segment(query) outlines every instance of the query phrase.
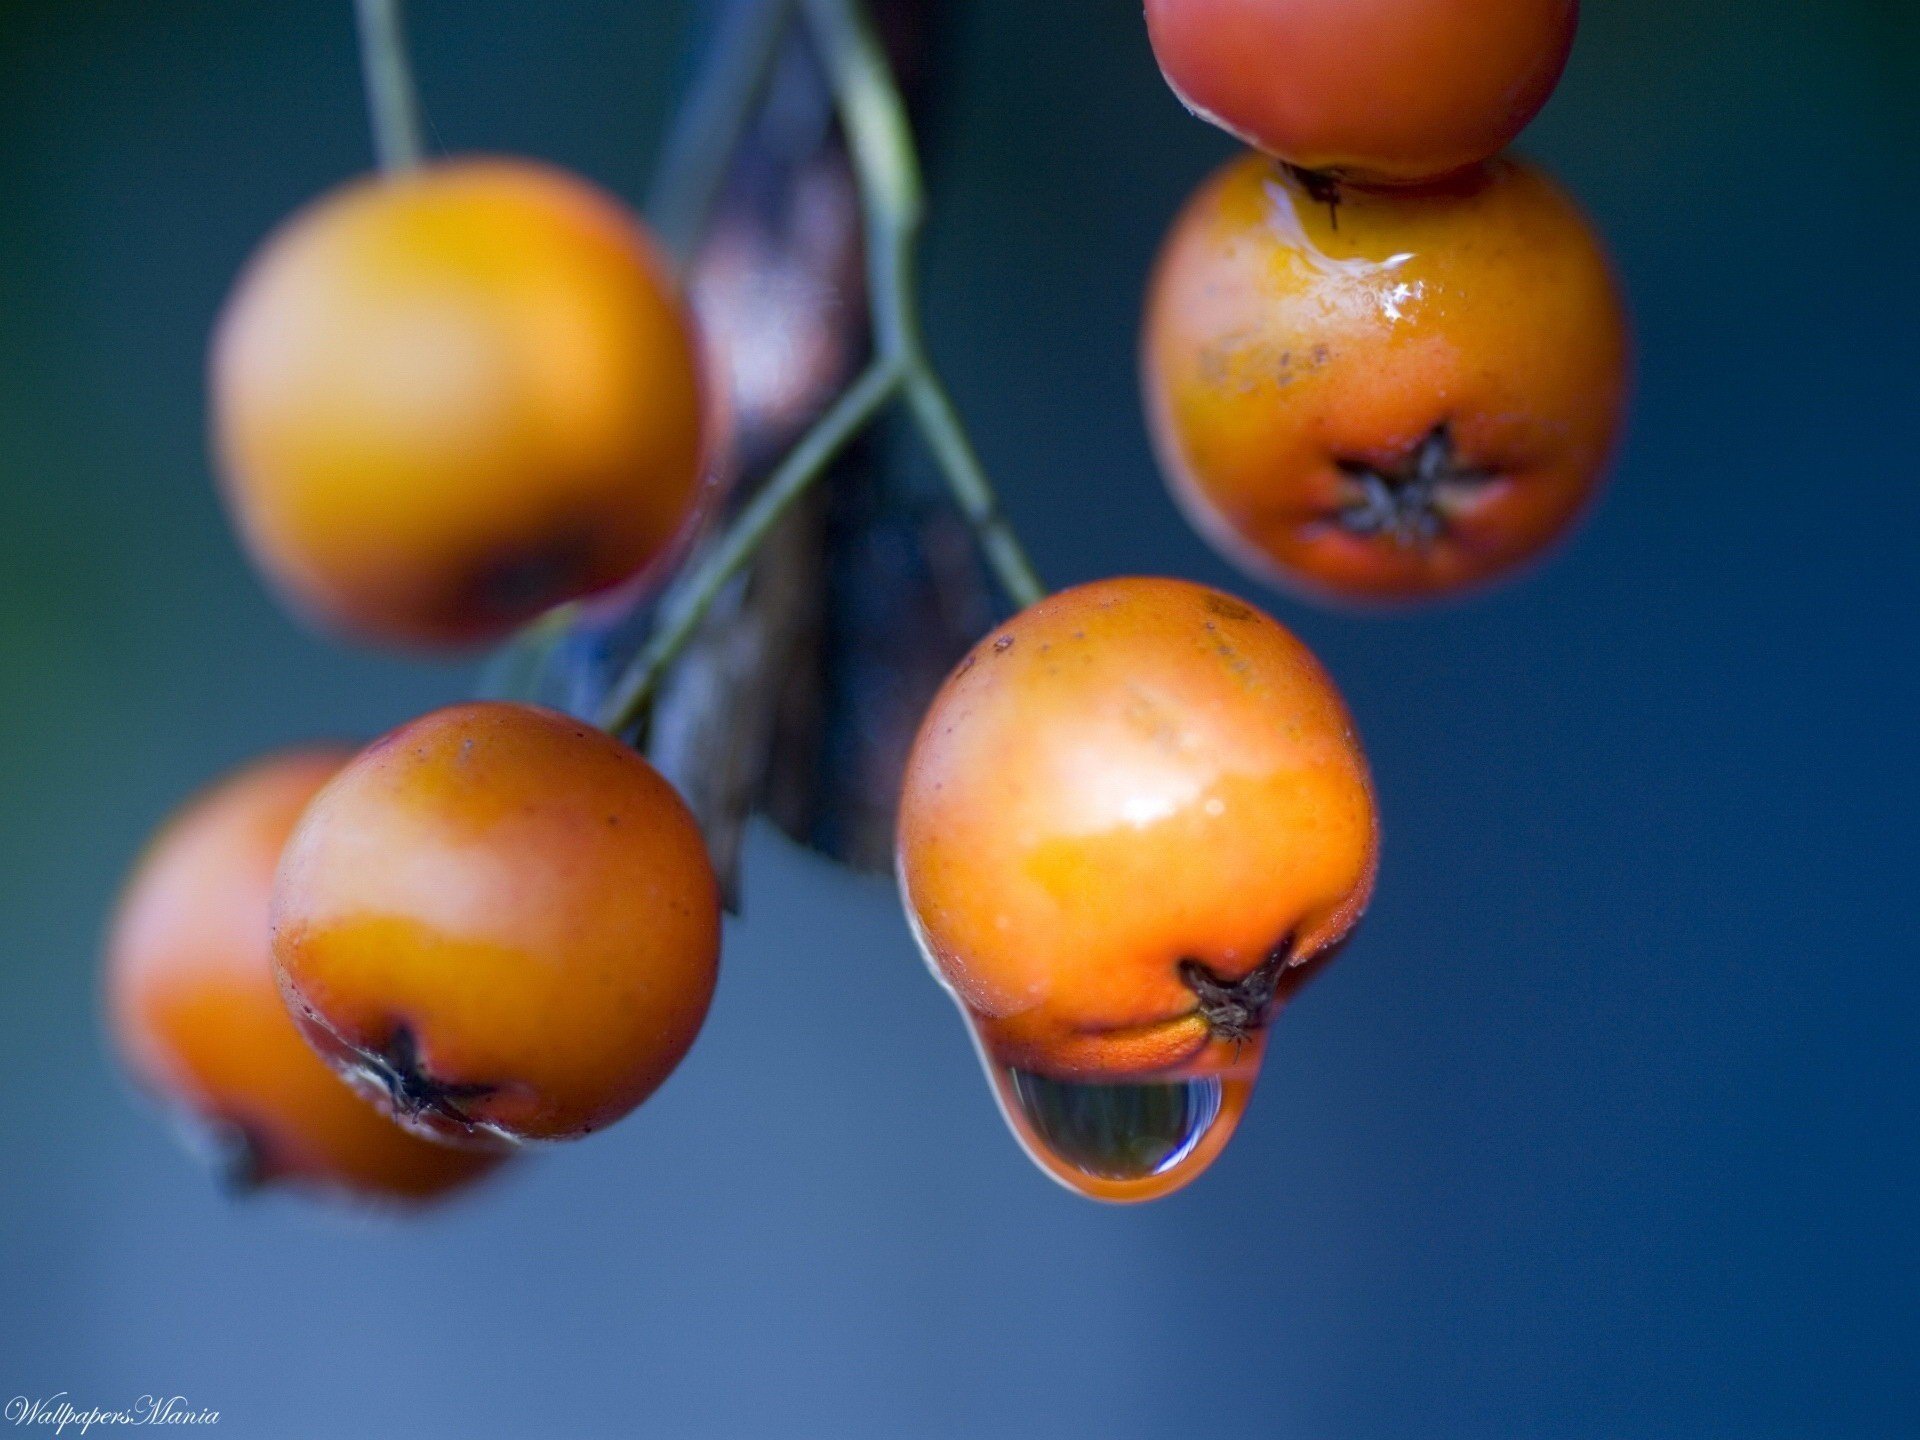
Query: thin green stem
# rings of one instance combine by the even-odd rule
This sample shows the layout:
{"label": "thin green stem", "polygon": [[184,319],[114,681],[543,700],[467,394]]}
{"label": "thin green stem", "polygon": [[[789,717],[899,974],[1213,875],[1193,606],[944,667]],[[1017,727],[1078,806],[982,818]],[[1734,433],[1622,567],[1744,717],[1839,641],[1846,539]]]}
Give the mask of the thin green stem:
{"label": "thin green stem", "polygon": [[1002,587],[1021,608],[1043,599],[1046,589],[1017,538],[922,338],[915,284],[916,245],[924,213],[924,188],[907,109],[863,0],[800,0],[828,80],[858,180],[864,212],[875,357],[868,368],[804,437],[717,543],[668,594],[660,621],[600,711],[601,728],[623,734],[645,714],[662,677],[692,639],[711,607],[794,503],[819,479],[842,449],[900,395]]}
{"label": "thin green stem", "polygon": [[703,240],[725,182],[729,162],[754,119],[793,17],[795,0],[737,0],[709,45],[698,79],[668,138],[646,209],[657,233],[684,268]]}
{"label": "thin green stem", "polygon": [[425,156],[422,119],[406,41],[402,0],[356,0],[362,69],[378,162],[383,170],[394,174],[419,167]]}
{"label": "thin green stem", "polygon": [[898,362],[884,357],[873,362],[790,453],[685,582],[670,595],[661,620],[597,716],[599,727],[617,734],[630,729],[646,711],[661,677],[695,634],[714,602],[736,576],[743,572],[768,534],[897,393],[903,378]]}
{"label": "thin green stem", "polygon": [[908,407],[964,517],[974,529],[986,560],[1009,597],[1022,608],[1042,598],[1047,590],[1001,508],[996,493],[924,343],[917,304],[915,250],[924,214],[924,189],[907,108],[863,0],[804,0],[810,25],[828,75],[861,187],[867,215],[869,281],[878,349],[900,359]]}
{"label": "thin green stem", "polygon": [[1010,599],[1021,609],[1043,600],[1048,591],[999,504],[998,497],[944,385],[932,366],[923,364],[908,370],[905,381],[906,401],[947,481],[956,503],[972,529],[986,559]]}
{"label": "thin green stem", "polygon": [[803,0],[812,35],[825,68],[870,219],[894,249],[912,242],[924,214],[924,189],[909,116],[884,48],[862,0]]}

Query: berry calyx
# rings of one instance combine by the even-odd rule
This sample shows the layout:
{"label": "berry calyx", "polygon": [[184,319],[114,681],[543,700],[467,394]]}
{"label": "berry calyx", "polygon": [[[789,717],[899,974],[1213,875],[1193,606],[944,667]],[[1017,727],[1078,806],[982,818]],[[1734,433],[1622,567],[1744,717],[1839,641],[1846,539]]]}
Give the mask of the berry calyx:
{"label": "berry calyx", "polygon": [[1388,467],[1350,459],[1337,462],[1358,496],[1335,513],[1335,522],[1350,534],[1366,537],[1381,536],[1409,549],[1425,549],[1447,533],[1452,510],[1460,500],[1497,481],[1495,472],[1462,464],[1455,451],[1447,424],[1437,424],[1402,463]]}
{"label": "berry calyx", "polygon": [[574,1138],[605,1127],[646,1099],[679,1064],[703,1023],[716,980],[720,930],[718,885],[695,821],[673,789],[640,755],[605,733],[552,710],[491,701],[452,707],[414,720],[366,749],[317,797],[288,846],[273,891],[273,956],[289,1006],[308,1038],[336,1068],[413,1130],[460,1143]]}

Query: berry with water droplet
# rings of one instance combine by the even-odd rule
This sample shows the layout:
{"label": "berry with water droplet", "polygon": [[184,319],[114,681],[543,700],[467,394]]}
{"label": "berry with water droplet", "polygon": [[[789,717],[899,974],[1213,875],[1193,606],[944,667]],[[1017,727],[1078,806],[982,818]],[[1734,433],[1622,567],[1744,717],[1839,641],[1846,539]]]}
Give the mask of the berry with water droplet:
{"label": "berry with water droplet", "polygon": [[310,799],[351,756],[344,750],[315,748],[269,757],[230,776],[183,808],[156,836],[134,870],[111,927],[106,951],[105,998],[111,1032],[124,1060],[143,1086],[190,1118],[190,1134],[220,1162],[227,1183],[238,1189],[284,1184],[375,1201],[426,1201],[462,1188],[496,1166],[499,1156],[442,1146],[408,1133],[348,1088],[308,1046],[286,1012],[274,980],[268,941],[269,900],[274,870],[287,839]]}
{"label": "berry with water droplet", "polygon": [[1620,299],[1598,240],[1575,206],[1536,169],[1500,160],[1422,189],[1384,192],[1320,185],[1260,155],[1232,161],[1200,190],[1167,240],[1148,295],[1142,356],[1144,395],[1163,469],[1177,501],[1204,535],[1251,572],[1320,598],[1411,601],[1458,593],[1515,571],[1567,534],[1597,491],[1619,427],[1626,391],[1627,334]]}
{"label": "berry with water droplet", "polygon": [[412,1128],[446,1138],[564,1139],[583,1135],[619,1119],[655,1090],[685,1056],[706,1016],[716,980],[720,930],[718,885],[694,819],[670,785],[637,753],[601,731],[553,711],[518,704],[480,703],[452,707],[412,721],[363,751],[314,801],[286,850],[273,893],[273,951],[286,1000],[309,1039],[342,1071]]}
{"label": "berry with water droplet", "polygon": [[925,719],[908,764],[900,816],[898,866],[904,901],[929,962],[963,1008],[1008,1121],[1043,1169],[1083,1193],[1110,1200],[1150,1199],[1185,1184],[1217,1156],[1246,1105],[1272,1017],[1311,967],[1352,929],[1372,892],[1378,828],[1367,766],[1344,704],[1311,653],[1277,622],[1226,594],[1178,580],[1114,578],[1061,593],[1025,611],[983,642],[949,679]]}

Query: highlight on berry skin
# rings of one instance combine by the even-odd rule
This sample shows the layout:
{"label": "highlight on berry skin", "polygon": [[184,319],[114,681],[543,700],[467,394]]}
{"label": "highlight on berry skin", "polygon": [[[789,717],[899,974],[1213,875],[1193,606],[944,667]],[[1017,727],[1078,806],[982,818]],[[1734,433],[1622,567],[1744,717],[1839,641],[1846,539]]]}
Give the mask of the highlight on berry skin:
{"label": "highlight on berry skin", "polygon": [[955,670],[928,712],[908,762],[899,818],[898,871],[902,896],[926,960],[962,1010],[1003,1113],[1029,1155],[1054,1179],[1097,1200],[1155,1199],[1191,1181],[1219,1155],[1248,1104],[1274,1017],[1303,980],[1357,924],[1375,882],[1379,830],[1367,764],[1345,704],[1310,651],[1274,620],[1236,598],[1185,580],[1121,578],[1075,587],[1027,609],[989,636]]}
{"label": "highlight on berry skin", "polygon": [[670,563],[705,508],[715,435],[692,321],[668,269],[640,222],[612,197],[561,170],[520,160],[466,159],[358,180],[306,207],[269,239],[238,280],[215,329],[210,374],[214,444],[226,498],[253,559],[273,586],[306,618],[359,639],[412,647],[470,646],[497,639],[554,605],[642,579]]}
{"label": "highlight on berry skin", "polygon": [[405,1131],[352,1091],[309,1047],[286,1012],[273,976],[267,938],[271,880],[283,846],[307,802],[350,757],[348,750],[312,748],[271,756],[236,772],[185,805],[154,837],[128,880],[108,937],[103,981],[109,1033],[123,1063],[140,1085],[177,1116],[232,1192],[285,1187],[365,1204],[408,1205],[438,1200],[470,1186],[498,1166],[498,1156],[441,1146]]}
{"label": "highlight on berry skin", "polygon": [[703,1024],[716,982],[720,937],[719,889],[698,827],[674,789],[632,748],[579,720],[532,705],[486,702],[453,706],[409,722],[359,753],[310,805],[282,858],[272,894],[272,948],[283,993],[303,1034],[333,1066],[413,1131],[455,1144],[576,1139],[615,1122],[656,1091],[688,1051]]}
{"label": "highlight on berry skin", "polygon": [[1417,184],[1457,172],[1496,155],[1525,128],[1553,92],[1566,65],[1578,23],[1578,0],[1145,0],[1154,53],[1169,84],[1189,109],[1256,148],[1305,169],[1373,185]]}
{"label": "highlight on berry skin", "polygon": [[1252,153],[1231,161],[1200,187],[1166,239],[1148,288],[1140,358],[1145,408],[1168,486],[1197,529],[1250,573],[1312,598],[1353,602],[1416,602],[1467,593],[1520,570],[1564,540],[1598,493],[1619,432],[1627,391],[1628,337],[1622,301],[1603,248],[1580,210],[1539,169],[1503,158],[1422,187],[1383,191],[1324,181]]}

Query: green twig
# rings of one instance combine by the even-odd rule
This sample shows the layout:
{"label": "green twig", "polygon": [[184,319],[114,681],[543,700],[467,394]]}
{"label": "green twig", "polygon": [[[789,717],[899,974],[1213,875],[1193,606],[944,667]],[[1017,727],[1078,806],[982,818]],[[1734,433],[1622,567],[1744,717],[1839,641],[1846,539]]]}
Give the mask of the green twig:
{"label": "green twig", "polygon": [[861,186],[867,214],[869,277],[878,348],[899,358],[909,409],[966,520],[974,528],[986,559],[1009,598],[1022,608],[1040,600],[1047,591],[1000,507],[995,491],[923,342],[915,283],[915,250],[924,215],[924,189],[906,106],[863,0],[804,0],[812,34],[820,50]]}
{"label": "green twig", "polygon": [[378,161],[383,171],[397,173],[416,168],[423,162],[425,151],[420,108],[407,48],[401,0],[356,0],[362,71]]}
{"label": "green twig", "polygon": [[791,452],[712,549],[669,597],[658,625],[596,717],[600,727],[616,734],[629,730],[646,711],[659,680],[697,630],[712,604],[749,562],[767,535],[896,394],[903,376],[897,363],[884,358],[875,361]]}
{"label": "green twig", "polygon": [[660,680],[697,631],[709,609],[792,504],[818,480],[841,450],[897,396],[901,396],[1001,586],[1021,608],[1041,600],[1047,591],[1001,509],[996,494],[922,339],[915,283],[915,251],[924,211],[923,183],[906,107],[862,0],[801,0],[826,74],[862,193],[875,356],[869,368],[801,441],[719,541],[669,593],[660,621],[601,709],[599,724],[617,734],[631,729],[645,713]]}
{"label": "green twig", "polygon": [[942,380],[929,364],[909,368],[904,381],[907,404],[943,473],[956,504],[973,531],[987,561],[1009,598],[1021,609],[1044,599],[1048,591],[1006,515]]}

